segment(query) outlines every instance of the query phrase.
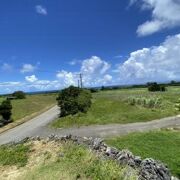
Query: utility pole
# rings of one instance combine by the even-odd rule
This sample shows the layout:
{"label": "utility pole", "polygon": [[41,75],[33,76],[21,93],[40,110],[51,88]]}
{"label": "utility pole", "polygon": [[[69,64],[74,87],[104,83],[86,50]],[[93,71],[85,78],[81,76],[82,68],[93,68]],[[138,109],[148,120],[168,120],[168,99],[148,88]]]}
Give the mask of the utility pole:
{"label": "utility pole", "polygon": [[82,75],[82,73],[80,73],[80,84],[81,88],[83,88]]}

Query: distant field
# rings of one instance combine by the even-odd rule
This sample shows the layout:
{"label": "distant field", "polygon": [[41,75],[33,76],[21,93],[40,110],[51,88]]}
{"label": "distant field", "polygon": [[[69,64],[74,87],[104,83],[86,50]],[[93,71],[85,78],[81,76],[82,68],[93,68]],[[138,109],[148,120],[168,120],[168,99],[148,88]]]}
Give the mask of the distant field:
{"label": "distant field", "polygon": [[[128,89],[116,90],[106,91],[102,91],[93,94],[93,102],[92,106],[89,111],[85,114],[78,114],[74,116],[69,116],[59,119],[52,124],[53,127],[66,127],[99,124],[119,123],[121,124],[137,122],[141,122],[148,121],[165,117],[170,116],[176,115],[180,112],[176,111],[174,107],[175,103],[180,96],[180,87],[168,87],[168,92],[148,92],[147,88]],[[154,109],[146,108],[138,106],[133,106],[127,103],[126,104],[126,99],[131,96],[140,97],[140,96],[147,97],[156,97],[161,99],[162,103],[162,107]]]}
{"label": "distant field", "polygon": [[[12,102],[13,109],[12,110],[12,117],[14,121],[16,121],[27,116],[29,116],[40,111],[41,111],[47,107],[48,107],[56,103],[56,94],[39,94],[37,95],[28,95],[27,94],[26,99],[18,100],[14,100],[10,101]],[[5,98],[0,98],[0,102],[3,102],[1,101]]]}
{"label": "distant field", "polygon": [[151,157],[155,159],[160,160],[166,164],[167,164],[169,168],[170,168],[172,173],[180,178],[180,131],[171,131],[164,130],[160,131],[154,131],[146,133],[133,133],[125,136],[109,139],[107,139],[107,143],[111,145],[120,149],[128,149],[134,153],[136,155],[140,156],[144,158]]}

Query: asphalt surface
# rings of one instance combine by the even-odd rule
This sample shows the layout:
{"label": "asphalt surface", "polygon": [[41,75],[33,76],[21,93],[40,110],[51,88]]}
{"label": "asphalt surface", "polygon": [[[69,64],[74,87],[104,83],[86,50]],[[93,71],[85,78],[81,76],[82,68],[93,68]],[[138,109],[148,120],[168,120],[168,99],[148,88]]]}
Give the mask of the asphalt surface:
{"label": "asphalt surface", "polygon": [[14,128],[4,132],[5,133],[0,134],[0,144],[3,144],[8,143],[12,141],[18,141],[24,139],[24,138],[38,135],[45,127],[45,126],[53,120],[57,118],[59,113],[59,109],[58,106],[56,106],[52,108],[38,116],[29,121],[26,122]]}
{"label": "asphalt surface", "polygon": [[78,128],[56,129],[52,129],[47,126],[50,122],[57,118],[59,113],[59,108],[56,106],[46,112],[38,116],[27,122],[7,131],[1,134],[0,135],[0,144],[5,144],[14,141],[16,142],[21,140],[25,138],[26,137],[38,136],[43,137],[47,137],[52,134],[60,136],[62,136],[70,134],[78,136],[97,137],[103,137],[101,138],[107,137],[123,135],[127,134],[131,132],[141,132],[158,129],[163,128],[180,126],[180,115],[178,116],[165,118],[158,120],[151,121],[147,122],[137,123],[123,124],[125,125],[119,124],[98,125],[86,126]]}

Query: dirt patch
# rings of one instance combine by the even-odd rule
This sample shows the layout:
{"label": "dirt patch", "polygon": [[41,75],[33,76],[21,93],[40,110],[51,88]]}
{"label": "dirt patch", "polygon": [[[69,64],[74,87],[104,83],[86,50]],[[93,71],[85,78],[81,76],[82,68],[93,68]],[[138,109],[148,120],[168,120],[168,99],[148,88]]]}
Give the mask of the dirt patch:
{"label": "dirt patch", "polygon": [[49,163],[55,160],[56,160],[57,157],[61,147],[60,144],[53,141],[47,142],[49,141],[44,140],[40,141],[31,141],[26,144],[31,146],[29,155],[29,159],[27,165],[23,167],[11,166],[0,166],[0,179],[3,180],[19,180],[19,177],[26,173],[43,164]]}

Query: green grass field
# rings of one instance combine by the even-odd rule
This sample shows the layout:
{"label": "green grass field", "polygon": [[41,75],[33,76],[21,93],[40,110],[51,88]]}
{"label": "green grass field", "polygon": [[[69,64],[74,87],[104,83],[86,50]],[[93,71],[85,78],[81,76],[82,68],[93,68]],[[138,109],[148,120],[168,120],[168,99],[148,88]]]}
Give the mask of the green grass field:
{"label": "green grass field", "polygon": [[[44,109],[51,106],[51,105],[56,104],[56,94],[40,94],[36,95],[28,95],[27,94],[26,99],[14,100],[10,101],[12,102],[13,109],[12,110],[12,117],[14,121],[16,121],[25,117],[26,117],[43,110]],[[4,99],[5,98],[0,98],[0,102],[2,102]]]}
{"label": "green grass field", "polygon": [[107,144],[109,144],[120,149],[128,149],[134,153],[136,155],[140,156],[144,158],[151,157],[157,160],[159,160],[168,165],[168,166],[173,174],[180,178],[180,131],[171,131],[164,130],[160,131],[155,131],[144,133],[133,133],[125,136],[108,139],[106,140]]}
{"label": "green grass field", "polygon": [[[121,124],[137,122],[143,122],[175,115],[179,114],[179,112],[175,110],[174,106],[178,98],[180,98],[180,87],[169,87],[167,92],[148,92],[146,88],[132,89],[113,90],[109,91],[102,91],[93,94],[92,106],[86,114],[81,113],[74,116],[69,116],[61,118],[53,122],[52,126],[57,128],[62,127],[67,127],[87,125],[98,124],[120,123]],[[133,106],[127,103],[126,101],[128,97],[145,97],[149,98],[153,97],[156,98],[160,98],[162,102],[162,107],[154,109],[150,108],[146,108],[139,106]]]}

